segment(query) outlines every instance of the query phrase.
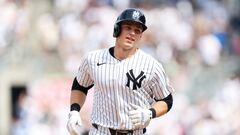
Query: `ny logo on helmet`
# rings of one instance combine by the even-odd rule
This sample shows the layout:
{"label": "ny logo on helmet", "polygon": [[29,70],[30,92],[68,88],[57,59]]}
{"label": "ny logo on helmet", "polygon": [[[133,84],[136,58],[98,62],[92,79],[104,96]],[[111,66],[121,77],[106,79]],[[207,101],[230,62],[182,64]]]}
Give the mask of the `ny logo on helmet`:
{"label": "ny logo on helmet", "polygon": [[145,73],[142,71],[141,72],[136,78],[133,73],[133,69],[132,69],[127,73],[126,74],[126,75],[128,79],[126,86],[130,88],[130,82],[134,83],[133,84],[133,88],[131,89],[136,90],[138,89],[136,88],[140,88],[142,84],[142,81],[147,77],[143,74]]}
{"label": "ny logo on helmet", "polygon": [[140,15],[141,14],[137,11],[134,11],[132,15],[132,18],[136,20],[137,19],[139,19]]}

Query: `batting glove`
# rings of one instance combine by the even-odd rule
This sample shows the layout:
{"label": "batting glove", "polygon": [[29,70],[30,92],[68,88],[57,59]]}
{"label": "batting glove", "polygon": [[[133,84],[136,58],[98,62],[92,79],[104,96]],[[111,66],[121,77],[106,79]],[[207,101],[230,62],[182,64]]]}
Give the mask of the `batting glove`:
{"label": "batting glove", "polygon": [[145,109],[135,105],[131,104],[131,105],[134,109],[135,110],[131,110],[129,113],[129,117],[135,127],[141,128],[142,126],[142,128],[147,126],[152,118],[152,111],[148,109]]}
{"label": "batting glove", "polygon": [[79,112],[77,111],[71,111],[69,114],[69,119],[67,124],[67,128],[70,134],[73,135],[80,135],[79,131],[78,130],[78,126],[79,128],[82,124],[82,123]]}

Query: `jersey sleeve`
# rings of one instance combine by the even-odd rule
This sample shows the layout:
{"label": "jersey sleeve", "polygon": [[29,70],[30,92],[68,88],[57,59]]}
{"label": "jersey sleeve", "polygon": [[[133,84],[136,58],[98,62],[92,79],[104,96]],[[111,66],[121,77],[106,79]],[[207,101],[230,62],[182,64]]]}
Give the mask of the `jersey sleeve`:
{"label": "jersey sleeve", "polygon": [[76,77],[79,84],[80,85],[84,87],[87,87],[93,84],[94,82],[91,77],[90,75],[90,71],[89,73],[90,69],[88,60],[88,56],[86,56],[88,55],[84,56],[81,60],[77,75],[77,77]]}
{"label": "jersey sleeve", "polygon": [[160,100],[166,97],[171,93],[172,93],[174,89],[173,88],[170,84],[169,81],[168,76],[167,76],[163,67],[159,62],[156,62],[155,65],[154,69],[152,73],[152,77],[150,85],[151,90],[153,91],[153,95],[155,100]]}

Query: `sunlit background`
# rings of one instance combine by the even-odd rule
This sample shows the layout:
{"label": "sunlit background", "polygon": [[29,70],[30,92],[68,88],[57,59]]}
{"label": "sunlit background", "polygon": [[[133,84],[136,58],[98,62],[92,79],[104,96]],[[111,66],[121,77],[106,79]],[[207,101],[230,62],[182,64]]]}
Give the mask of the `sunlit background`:
{"label": "sunlit background", "polygon": [[[72,80],[76,74],[78,69],[80,58],[89,51],[113,46],[115,40],[112,36],[114,22],[121,11],[128,7],[136,7],[142,9],[147,19],[148,30],[144,33],[140,48],[153,56],[163,64],[175,89],[173,94],[174,102],[172,110],[167,114],[159,118],[152,120],[147,130],[149,135],[240,135],[240,27],[240,0],[234,0],[110,0],[0,0],[0,135],[68,135],[66,127],[69,109],[69,99]],[[91,125],[89,119],[94,88],[89,91],[88,99],[80,114],[85,124],[80,130],[82,135],[86,134]]]}

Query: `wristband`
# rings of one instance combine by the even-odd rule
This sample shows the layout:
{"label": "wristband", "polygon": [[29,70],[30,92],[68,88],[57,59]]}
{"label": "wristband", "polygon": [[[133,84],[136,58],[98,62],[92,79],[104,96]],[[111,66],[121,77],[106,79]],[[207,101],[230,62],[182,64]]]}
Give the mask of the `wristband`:
{"label": "wristband", "polygon": [[156,117],[156,110],[153,108],[148,109],[152,112],[152,119]]}
{"label": "wristband", "polygon": [[73,103],[70,108],[70,111],[78,111],[79,112],[81,108],[79,104],[75,103]]}

